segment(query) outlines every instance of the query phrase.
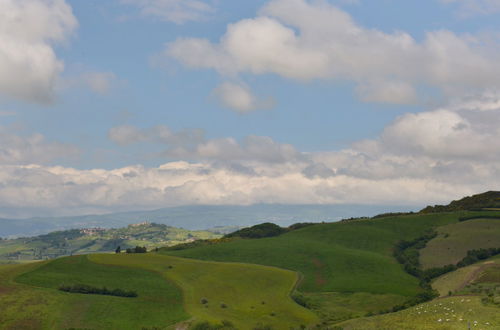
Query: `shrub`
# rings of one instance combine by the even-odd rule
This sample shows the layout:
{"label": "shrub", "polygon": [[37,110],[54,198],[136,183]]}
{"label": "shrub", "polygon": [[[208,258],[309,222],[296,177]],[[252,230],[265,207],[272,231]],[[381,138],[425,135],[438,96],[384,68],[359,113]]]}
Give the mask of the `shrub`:
{"label": "shrub", "polygon": [[76,284],[72,285],[60,285],[59,290],[72,293],[91,294],[95,294],[115,296],[124,297],[138,297],[137,293],[134,291],[125,291],[120,289],[116,289],[110,290],[105,287],[99,288],[83,284]]}

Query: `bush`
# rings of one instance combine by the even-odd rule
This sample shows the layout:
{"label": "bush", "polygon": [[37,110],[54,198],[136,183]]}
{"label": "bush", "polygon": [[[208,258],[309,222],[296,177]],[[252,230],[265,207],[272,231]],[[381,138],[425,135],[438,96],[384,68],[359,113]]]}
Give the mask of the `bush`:
{"label": "bush", "polygon": [[269,237],[278,236],[288,231],[286,229],[281,227],[275,224],[271,223],[263,223],[261,224],[239,230],[235,232],[226,235],[225,238],[239,237],[244,238],[262,238]]}
{"label": "bush", "polygon": [[298,292],[295,292],[291,297],[296,303],[306,308],[310,308],[311,307],[308,300],[305,296]]}
{"label": "bush", "polygon": [[236,330],[236,329],[232,323],[232,322],[226,320],[222,320],[220,324],[214,324],[206,321],[195,324],[191,329],[194,330]]}
{"label": "bush", "polygon": [[135,248],[128,248],[126,249],[126,253],[145,253],[147,252],[147,248],[145,247],[136,246]]}
{"label": "bush", "polygon": [[76,284],[72,285],[60,285],[59,290],[72,293],[91,294],[95,294],[115,296],[124,297],[138,297],[137,293],[134,291],[125,291],[120,289],[116,289],[110,290],[105,287],[100,288],[94,287],[88,285],[80,284]]}

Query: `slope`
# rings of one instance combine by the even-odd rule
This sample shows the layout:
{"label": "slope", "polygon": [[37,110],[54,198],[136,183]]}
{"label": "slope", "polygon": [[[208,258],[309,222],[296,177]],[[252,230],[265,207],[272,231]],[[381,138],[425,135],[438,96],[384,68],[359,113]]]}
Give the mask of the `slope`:
{"label": "slope", "polygon": [[317,318],[312,312],[296,304],[289,295],[297,280],[297,274],[289,271],[272,267],[230,263],[209,262],[173,257],[150,253],[146,255],[108,255],[102,254],[89,256],[92,261],[109,265],[117,265],[140,268],[154,271],[173,281],[182,288],[184,296],[184,304],[186,311],[198,321],[204,321],[219,322],[223,320],[231,321],[238,329],[253,329],[258,322],[272,326],[277,329],[287,329],[316,322]]}
{"label": "slope", "polygon": [[500,219],[483,219],[480,218],[447,225],[437,228],[438,236],[431,240],[420,252],[420,260],[424,268],[440,267],[450,264],[455,264],[467,255],[467,251],[483,248],[500,248]]}
{"label": "slope", "polygon": [[[170,281],[166,280],[159,274],[141,269],[120,267],[97,264],[89,261],[88,256],[74,256],[54,260],[40,265],[35,269],[16,277],[16,282],[34,287],[32,291],[55,296],[64,303],[59,310],[53,310],[52,313],[59,313],[57,321],[47,328],[87,328],[130,329],[146,327],[158,327],[176,323],[189,317],[183,310],[181,290]],[[138,298],[129,298],[110,296],[67,293],[57,290],[60,285],[82,284],[113,289],[132,290],[138,293]],[[46,318],[41,318],[41,323],[45,322]]]}
{"label": "slope", "polygon": [[414,215],[390,217],[373,220],[363,220],[314,225],[271,238],[257,239],[239,239],[224,243],[182,250],[163,249],[161,253],[185,257],[207,260],[242,262],[276,266],[301,272],[305,276],[299,287],[304,292],[353,292],[388,293],[409,296],[416,294],[419,290],[417,280],[403,271],[402,267],[392,257],[392,248],[400,239],[412,239],[419,236],[425,230],[458,221],[459,214],[434,214],[432,215]]}

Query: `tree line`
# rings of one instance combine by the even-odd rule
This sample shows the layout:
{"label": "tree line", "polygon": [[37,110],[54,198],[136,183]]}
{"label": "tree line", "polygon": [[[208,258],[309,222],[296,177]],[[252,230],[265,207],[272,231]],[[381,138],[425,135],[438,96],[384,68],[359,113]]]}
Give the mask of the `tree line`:
{"label": "tree line", "polygon": [[88,285],[82,284],[76,284],[72,285],[60,285],[59,290],[72,293],[91,294],[95,294],[115,296],[124,297],[136,297],[139,295],[134,291],[125,291],[121,289],[114,289],[110,290],[105,287],[99,288]]}

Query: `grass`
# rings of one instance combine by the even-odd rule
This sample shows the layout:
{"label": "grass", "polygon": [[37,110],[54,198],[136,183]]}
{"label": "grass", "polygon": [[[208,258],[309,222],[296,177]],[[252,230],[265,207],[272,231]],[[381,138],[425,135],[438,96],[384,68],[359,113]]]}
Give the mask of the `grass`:
{"label": "grass", "polygon": [[[434,280],[431,286],[438,291],[441,296],[446,296],[451,292],[453,293],[460,290],[469,283],[476,280],[481,279],[483,275],[489,274],[490,269],[493,269],[492,265],[496,265],[500,266],[500,257],[497,256],[491,259],[462,268],[460,268],[455,271],[443,275]],[[499,278],[498,282],[500,282]]]}
{"label": "grass", "polygon": [[319,315],[322,321],[328,324],[335,324],[339,322],[354,318],[362,317],[368,314],[375,314],[385,310],[389,310],[395,305],[403,303],[406,299],[404,296],[385,294],[373,294],[361,292],[357,293],[309,293],[303,294],[306,300],[308,305],[313,311]]}
{"label": "grass", "polygon": [[406,296],[413,296],[420,290],[417,279],[407,274],[392,256],[392,247],[401,239],[412,239],[418,236],[426,229],[457,222],[459,217],[469,213],[459,213],[400,216],[377,219],[315,225],[301,229],[276,237],[252,240],[236,240],[231,242],[183,250],[163,250],[162,253],[191,258],[206,260],[241,262],[268,265],[299,271],[304,275],[304,279],[298,288],[304,292],[365,292],[375,294],[392,294]]}
{"label": "grass", "polygon": [[[29,293],[43,292],[43,296],[47,295],[61,304],[58,308],[54,308],[39,317],[37,321],[48,324],[42,328],[76,328],[139,329],[143,327],[158,327],[162,329],[167,325],[171,325],[188,318],[182,307],[182,295],[180,289],[171,282],[164,279],[160,274],[142,269],[121,267],[98,264],[89,261],[88,256],[73,256],[54,260],[40,265],[31,271],[22,274],[16,277],[16,283],[28,285],[23,287],[23,291]],[[119,288],[127,291],[132,290],[137,292],[139,296],[135,298],[80,294],[60,292],[57,287],[63,285],[82,284],[113,289]],[[10,313],[11,317],[19,317],[14,313]],[[55,320],[47,323],[48,318]],[[40,300],[39,304],[46,300]]]}
{"label": "grass", "polygon": [[257,322],[272,326],[278,329],[287,329],[311,324],[318,321],[317,317],[310,311],[296,304],[289,295],[297,280],[297,273],[277,268],[243,264],[212,262],[193,260],[155,254],[137,255],[109,255],[101,254],[89,256],[92,261],[108,265],[117,265],[151,270],[159,273],[178,284],[182,288],[184,295],[184,305],[187,312],[197,321],[219,322],[225,320],[232,322],[239,329],[253,329]]}
{"label": "grass", "polygon": [[384,330],[395,329],[404,330],[467,329],[469,323],[473,329],[500,329],[500,314],[498,308],[482,305],[480,297],[468,296],[463,297],[453,297],[440,299],[425,303],[400,312],[371,317],[352,320],[339,324],[344,330],[363,329],[371,329]]}
{"label": "grass", "polygon": [[477,278],[476,282],[481,283],[500,283],[500,262],[498,262],[497,265],[492,267],[485,270],[483,274],[482,274]]}
{"label": "grass", "polygon": [[475,219],[447,225],[437,228],[439,235],[428,243],[426,247],[420,251],[420,260],[424,268],[438,267],[450,264],[455,264],[466,256],[468,250],[484,248],[500,247],[500,219]]}
{"label": "grass", "polygon": [[41,265],[32,263],[30,264],[4,265],[0,265],[0,329],[54,329],[59,325],[64,318],[63,312],[68,301],[64,295],[54,290],[49,290],[29,287],[14,282],[13,279],[20,274],[33,270]]}

